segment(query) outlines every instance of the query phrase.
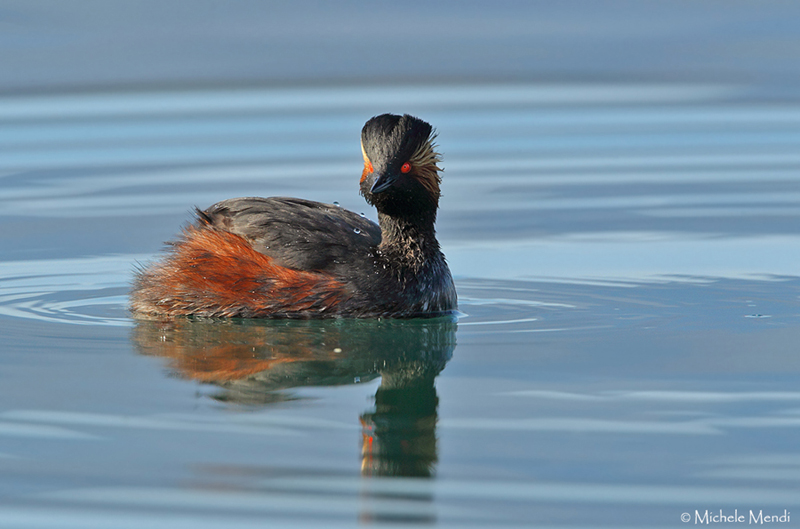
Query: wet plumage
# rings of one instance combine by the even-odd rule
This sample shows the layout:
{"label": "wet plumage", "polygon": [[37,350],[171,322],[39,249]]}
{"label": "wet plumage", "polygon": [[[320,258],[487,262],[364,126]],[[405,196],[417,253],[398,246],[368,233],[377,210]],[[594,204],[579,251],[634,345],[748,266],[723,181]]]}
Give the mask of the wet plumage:
{"label": "wet plumage", "polygon": [[138,315],[191,315],[211,317],[310,318],[321,317],[403,317],[432,316],[455,310],[457,302],[453,281],[435,235],[434,227],[439,197],[439,158],[433,143],[435,136],[430,125],[415,117],[384,114],[368,121],[362,130],[363,170],[360,183],[361,195],[378,210],[379,225],[338,206],[294,198],[239,198],[226,200],[198,213],[198,218],[170,248],[165,258],[138,273],[131,293],[131,310]]}

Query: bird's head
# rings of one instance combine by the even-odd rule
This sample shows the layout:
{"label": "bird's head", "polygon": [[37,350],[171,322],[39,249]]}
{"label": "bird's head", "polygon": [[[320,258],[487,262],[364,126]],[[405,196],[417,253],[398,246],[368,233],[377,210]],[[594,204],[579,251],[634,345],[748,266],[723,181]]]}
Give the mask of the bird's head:
{"label": "bird's head", "polygon": [[440,194],[439,155],[436,151],[434,141],[436,135],[431,125],[410,115],[383,114],[372,118],[362,128],[361,143],[364,160],[364,168],[360,183],[361,195],[380,212],[393,216],[404,216],[436,211]]}

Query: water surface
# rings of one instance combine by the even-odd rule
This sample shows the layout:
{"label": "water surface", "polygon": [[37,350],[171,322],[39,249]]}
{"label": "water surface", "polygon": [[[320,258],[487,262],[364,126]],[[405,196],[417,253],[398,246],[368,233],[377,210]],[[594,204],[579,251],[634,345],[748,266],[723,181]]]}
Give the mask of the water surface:
{"label": "water surface", "polygon": [[[470,527],[675,527],[685,511],[762,509],[779,515],[796,507],[799,432],[800,246],[800,102],[768,100],[751,86],[738,84],[531,84],[519,83],[238,89],[17,96],[0,99],[0,324],[3,340],[0,428],[0,525],[11,527],[264,527],[349,527],[360,523]],[[457,282],[462,316],[456,320],[353,322],[132,321],[126,310],[128,283],[137,264],[149,262],[191,217],[191,209],[233,196],[300,196],[375,215],[356,193],[360,172],[359,131],[366,118],[387,111],[415,113],[437,126],[445,170],[438,233]]]}

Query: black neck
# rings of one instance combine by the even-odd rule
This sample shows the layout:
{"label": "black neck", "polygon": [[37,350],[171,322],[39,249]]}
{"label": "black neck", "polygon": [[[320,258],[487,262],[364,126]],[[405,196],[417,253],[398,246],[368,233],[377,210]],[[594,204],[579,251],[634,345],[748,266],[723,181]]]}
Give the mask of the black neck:
{"label": "black neck", "polygon": [[415,216],[411,218],[400,218],[379,212],[379,224],[381,228],[382,236],[381,249],[385,251],[399,252],[410,257],[423,258],[439,253],[439,245],[436,239],[434,226],[435,218],[435,210],[431,215],[421,216]]}

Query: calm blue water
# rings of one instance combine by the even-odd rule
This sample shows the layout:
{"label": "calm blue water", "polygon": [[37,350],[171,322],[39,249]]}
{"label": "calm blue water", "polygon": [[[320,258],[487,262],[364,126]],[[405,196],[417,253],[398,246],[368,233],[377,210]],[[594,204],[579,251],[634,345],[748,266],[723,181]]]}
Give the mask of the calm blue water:
{"label": "calm blue water", "polygon": [[[3,338],[0,426],[0,525],[7,527],[307,527],[389,523],[451,527],[673,527],[684,512],[758,509],[777,514],[797,508],[800,428],[800,309],[800,186],[800,103],[764,104],[746,86],[685,84],[458,85],[432,86],[224,90],[9,97],[0,100],[2,243],[0,255],[0,322]],[[416,113],[438,126],[445,167],[439,234],[458,284],[462,317],[456,322],[133,322],[126,312],[126,295],[133,268],[156,257],[161,244],[190,219],[190,207],[240,195],[291,195],[332,202],[373,215],[357,194],[360,125],[370,116],[386,110]]]}
{"label": "calm blue water", "polygon": [[[8,1],[0,14],[0,528],[409,527],[663,528],[697,524],[696,513],[772,515],[800,519],[800,272],[800,116],[797,5],[788,3],[546,2],[375,5],[242,2],[224,11],[212,2],[164,2],[68,4]],[[227,321],[136,322],[126,313],[127,293],[135,266],[151,261],[191,218],[192,208],[236,196],[300,196],[375,216],[356,191],[361,170],[360,129],[368,118],[383,112],[413,113],[436,125],[445,168],[438,234],[456,280],[462,315],[454,320],[289,322]]]}

